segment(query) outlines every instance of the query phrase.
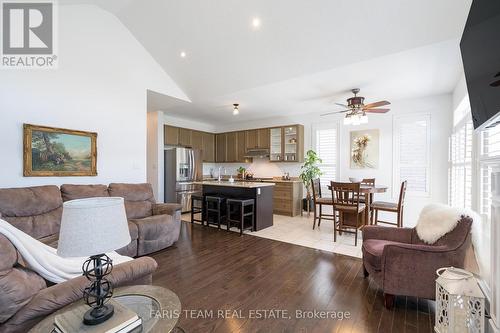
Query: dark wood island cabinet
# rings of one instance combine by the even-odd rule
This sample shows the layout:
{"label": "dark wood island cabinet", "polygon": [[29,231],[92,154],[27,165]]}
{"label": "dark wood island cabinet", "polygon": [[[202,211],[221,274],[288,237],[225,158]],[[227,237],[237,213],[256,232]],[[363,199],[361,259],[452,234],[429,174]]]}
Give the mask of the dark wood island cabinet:
{"label": "dark wood island cabinet", "polygon": [[228,181],[205,181],[196,183],[202,185],[202,189],[203,195],[214,195],[228,198],[249,199],[255,199],[255,227],[254,231],[258,231],[273,225],[273,205],[274,183],[252,182],[234,182],[232,183]]}

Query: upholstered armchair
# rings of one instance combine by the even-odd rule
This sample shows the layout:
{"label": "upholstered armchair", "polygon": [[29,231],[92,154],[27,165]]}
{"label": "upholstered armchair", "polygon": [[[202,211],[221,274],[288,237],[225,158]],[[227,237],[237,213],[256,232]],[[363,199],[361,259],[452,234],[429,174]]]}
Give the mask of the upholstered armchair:
{"label": "upholstered armchair", "polygon": [[418,236],[415,228],[397,228],[377,226],[367,226],[363,228],[363,248],[362,246],[364,273],[365,277],[371,276],[384,292],[384,303],[387,308],[392,308],[394,304],[394,295],[412,296],[435,300],[435,288],[436,270],[441,267],[452,266],[460,268],[464,267],[466,252],[472,242],[470,234],[472,219],[468,217],[462,217],[455,228],[431,245],[424,243]]}

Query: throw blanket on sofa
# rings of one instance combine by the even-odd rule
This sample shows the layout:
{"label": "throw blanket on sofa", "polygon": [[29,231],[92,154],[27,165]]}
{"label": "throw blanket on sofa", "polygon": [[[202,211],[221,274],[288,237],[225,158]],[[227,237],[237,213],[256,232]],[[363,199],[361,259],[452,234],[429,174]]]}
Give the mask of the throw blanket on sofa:
{"label": "throw blanket on sofa", "polygon": [[[19,252],[29,267],[47,280],[55,283],[59,283],[82,275],[82,263],[89,258],[84,257],[64,258],[57,255],[57,250],[37,240],[13,226],[0,218],[0,233],[6,236]],[[120,255],[116,252],[106,253],[113,261],[114,265],[131,260],[134,258]]]}

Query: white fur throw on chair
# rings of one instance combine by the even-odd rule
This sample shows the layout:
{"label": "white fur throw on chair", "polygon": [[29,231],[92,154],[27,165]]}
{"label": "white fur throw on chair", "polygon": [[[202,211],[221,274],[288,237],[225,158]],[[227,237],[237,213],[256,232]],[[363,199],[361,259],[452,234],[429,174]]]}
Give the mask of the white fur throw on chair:
{"label": "white fur throw on chair", "polygon": [[469,216],[474,219],[476,214],[469,210],[457,208],[442,204],[429,204],[422,209],[416,227],[417,234],[421,240],[428,244],[433,244],[440,238],[455,228],[462,215]]}
{"label": "white fur throw on chair", "polygon": [[429,204],[422,209],[416,227],[417,234],[421,240],[428,244],[432,244],[447,233],[453,230],[462,216],[467,216],[471,217],[473,221],[472,231],[472,244],[467,250],[464,265],[465,269],[476,274],[484,273],[484,267],[480,268],[474,245],[478,233],[480,233],[482,221],[480,216],[470,209],[456,208],[447,205],[439,204]]}

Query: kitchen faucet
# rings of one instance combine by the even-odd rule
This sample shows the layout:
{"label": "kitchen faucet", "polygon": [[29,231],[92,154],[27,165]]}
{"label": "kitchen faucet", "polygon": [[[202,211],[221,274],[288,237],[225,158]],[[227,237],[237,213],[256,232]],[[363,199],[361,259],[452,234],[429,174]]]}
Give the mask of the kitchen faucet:
{"label": "kitchen faucet", "polygon": [[218,171],[218,180],[220,183],[221,179],[221,168],[223,168],[224,172],[224,177],[226,174],[226,170],[225,166],[224,168],[221,166],[219,166]]}

